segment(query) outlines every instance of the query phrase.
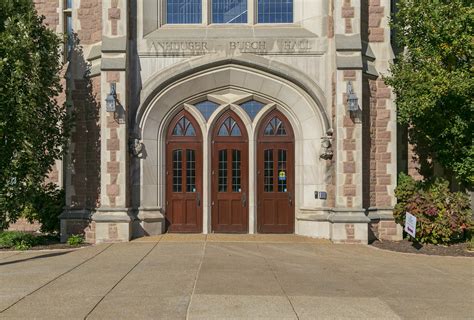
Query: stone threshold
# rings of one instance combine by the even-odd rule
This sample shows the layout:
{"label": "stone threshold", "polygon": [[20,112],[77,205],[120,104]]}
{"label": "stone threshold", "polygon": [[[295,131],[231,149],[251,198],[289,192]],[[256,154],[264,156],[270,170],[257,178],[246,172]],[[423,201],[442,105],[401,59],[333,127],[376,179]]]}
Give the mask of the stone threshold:
{"label": "stone threshold", "polygon": [[260,243],[301,243],[324,244],[331,244],[331,241],[327,239],[319,239],[291,234],[277,235],[279,234],[178,234],[169,233],[161,235],[150,236],[133,239],[131,242],[135,243],[150,242],[237,242]]}

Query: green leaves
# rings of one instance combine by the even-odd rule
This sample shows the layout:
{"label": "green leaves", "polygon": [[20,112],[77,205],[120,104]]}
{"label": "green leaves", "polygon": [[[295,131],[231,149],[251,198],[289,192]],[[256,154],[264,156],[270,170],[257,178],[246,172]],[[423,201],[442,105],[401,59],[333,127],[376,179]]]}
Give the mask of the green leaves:
{"label": "green leaves", "polygon": [[388,84],[392,86],[397,96],[398,118],[399,122],[409,127],[409,136],[422,167],[422,173],[432,172],[434,161],[442,166],[448,176],[452,174],[464,187],[472,187],[474,183],[474,169],[473,156],[474,150],[472,134],[474,130],[473,117],[474,108],[473,95],[474,89],[473,66],[472,62],[474,46],[474,10],[472,4],[464,0],[443,1],[421,0],[400,0],[397,5],[398,11],[392,23],[399,48],[404,50],[398,54],[395,62],[391,68],[391,76],[385,79]]}
{"label": "green leaves", "polygon": [[467,231],[472,228],[472,223],[469,199],[466,194],[459,192],[450,192],[448,181],[441,179],[429,180],[424,182],[416,181],[411,177],[401,173],[399,177],[398,187],[394,190],[397,198],[397,203],[394,209],[394,218],[397,223],[404,227],[406,211],[417,217],[417,236],[416,240],[422,243],[444,244],[448,244],[459,241],[463,241],[467,235]]}
{"label": "green leaves", "polygon": [[60,51],[61,40],[57,35],[42,24],[42,18],[37,16],[32,0],[3,0],[0,4],[0,228],[7,226],[9,220],[15,221],[25,205],[41,190],[44,179],[55,161],[62,156],[67,136],[67,129],[64,125],[68,123],[65,108],[59,105],[55,99],[62,90],[59,75],[61,67],[60,58]]}

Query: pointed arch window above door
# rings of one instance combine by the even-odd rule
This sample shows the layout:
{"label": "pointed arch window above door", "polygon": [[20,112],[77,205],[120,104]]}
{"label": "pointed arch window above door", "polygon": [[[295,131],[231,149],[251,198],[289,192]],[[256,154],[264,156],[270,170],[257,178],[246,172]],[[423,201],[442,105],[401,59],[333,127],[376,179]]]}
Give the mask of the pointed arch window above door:
{"label": "pointed arch window above door", "polygon": [[286,136],[287,134],[284,123],[276,116],[275,115],[268,123],[265,128],[264,133],[265,136]]}
{"label": "pointed arch window above door", "polygon": [[242,136],[240,128],[237,123],[232,117],[228,117],[222,124],[218,132],[218,136]]}
{"label": "pointed arch window above door", "polygon": [[190,121],[184,116],[176,123],[176,124],[173,130],[172,135],[175,136],[196,136],[196,132],[194,127]]}

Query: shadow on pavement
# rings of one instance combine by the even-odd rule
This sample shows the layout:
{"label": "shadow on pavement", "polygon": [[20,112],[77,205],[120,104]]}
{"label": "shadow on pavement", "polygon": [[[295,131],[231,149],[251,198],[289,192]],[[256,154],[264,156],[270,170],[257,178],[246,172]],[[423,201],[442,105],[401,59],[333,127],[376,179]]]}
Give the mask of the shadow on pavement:
{"label": "shadow on pavement", "polygon": [[62,252],[58,252],[50,253],[42,255],[32,257],[24,259],[20,259],[6,262],[0,262],[0,266],[24,262],[37,259],[53,257],[63,255],[71,252],[73,251],[67,250],[69,251]]}

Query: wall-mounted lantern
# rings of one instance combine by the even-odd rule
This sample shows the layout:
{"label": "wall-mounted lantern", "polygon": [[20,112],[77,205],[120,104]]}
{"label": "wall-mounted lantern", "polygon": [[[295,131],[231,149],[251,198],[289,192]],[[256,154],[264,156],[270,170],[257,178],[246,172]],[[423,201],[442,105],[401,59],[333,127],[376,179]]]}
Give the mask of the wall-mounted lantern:
{"label": "wall-mounted lantern", "polygon": [[115,83],[111,83],[110,86],[110,92],[107,96],[105,100],[106,102],[106,111],[109,112],[116,112],[116,85]]}
{"label": "wall-mounted lantern", "polygon": [[353,112],[358,111],[359,109],[358,102],[358,98],[356,94],[354,92],[353,86],[351,81],[350,80],[347,84],[347,101],[348,111]]}

